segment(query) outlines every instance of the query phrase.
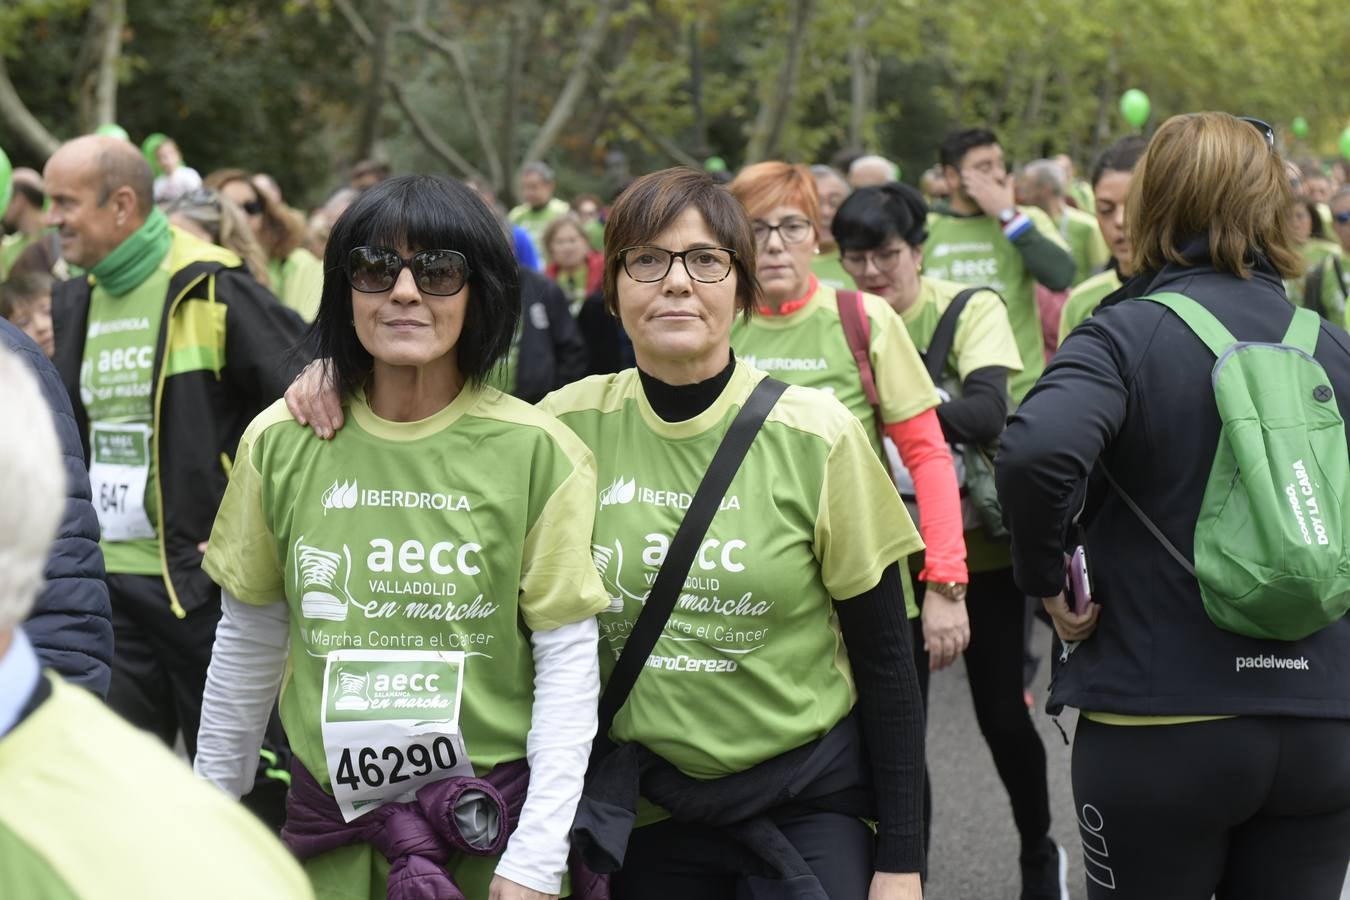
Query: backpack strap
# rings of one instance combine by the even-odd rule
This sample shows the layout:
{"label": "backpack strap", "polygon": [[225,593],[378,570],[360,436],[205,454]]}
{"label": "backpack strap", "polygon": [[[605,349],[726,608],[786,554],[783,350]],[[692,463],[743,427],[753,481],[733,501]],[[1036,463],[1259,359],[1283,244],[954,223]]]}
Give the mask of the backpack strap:
{"label": "backpack strap", "polygon": [[953,345],[956,326],[959,318],[968,302],[974,294],[987,288],[971,287],[962,290],[955,296],[940,318],[934,331],[927,349],[922,355],[928,374],[935,385],[939,383],[946,361]]}
{"label": "backpack strap", "polygon": [[875,427],[879,440],[884,439],[884,426],[874,374],[870,360],[870,324],[865,312],[862,293],[857,291],[837,291],[836,301],[845,337],[858,369],[864,393],[873,411]]}
{"label": "backpack strap", "polygon": [[1100,468],[1110,485],[1133,513],[1152,535],[1163,547],[1183,568],[1193,578],[1196,574],[1195,567],[1163,533],[1160,529],[1122,488],[1114,478],[1104,464],[1099,464]]}
{"label": "backpack strap", "polygon": [[1326,313],[1321,300],[1323,281],[1328,260],[1325,259],[1307,274],[1304,283],[1304,306],[1314,311],[1317,315],[1325,317]]}
{"label": "backpack strap", "polygon": [[1310,356],[1314,354],[1317,341],[1321,328],[1321,316],[1309,309],[1300,309],[1296,308],[1291,322],[1282,342],[1299,350]]}
{"label": "backpack strap", "polygon": [[1209,348],[1216,358],[1221,356],[1237,341],[1228,330],[1216,317],[1195,300],[1178,293],[1162,293],[1139,298],[1160,304],[1175,313]]}
{"label": "backpack strap", "polygon": [[766,376],[755,387],[739,411],[717,449],[670,544],[669,550],[599,701],[598,726],[591,757],[601,756],[612,746],[607,736],[615,717],[627,699],[668,621],[695,557],[713,517],[756,436],[787,384]]}

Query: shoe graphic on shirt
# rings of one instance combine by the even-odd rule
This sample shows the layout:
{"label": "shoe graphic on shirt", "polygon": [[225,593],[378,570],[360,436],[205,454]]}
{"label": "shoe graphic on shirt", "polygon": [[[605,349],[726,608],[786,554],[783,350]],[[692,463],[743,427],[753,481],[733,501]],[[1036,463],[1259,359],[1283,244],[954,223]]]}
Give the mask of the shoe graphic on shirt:
{"label": "shoe graphic on shirt", "polygon": [[301,591],[301,615],[308,619],[320,619],[339,622],[346,620],[351,599],[345,588],[351,567],[350,552],[344,543],[341,554],[325,550],[305,543],[303,535],[298,538],[294,547],[297,571],[297,582]]}
{"label": "shoe graphic on shirt", "polygon": [[344,671],[339,671],[338,676],[335,706],[336,710],[353,711],[363,711],[370,709],[370,703],[366,696],[369,679],[369,674],[360,674]]}

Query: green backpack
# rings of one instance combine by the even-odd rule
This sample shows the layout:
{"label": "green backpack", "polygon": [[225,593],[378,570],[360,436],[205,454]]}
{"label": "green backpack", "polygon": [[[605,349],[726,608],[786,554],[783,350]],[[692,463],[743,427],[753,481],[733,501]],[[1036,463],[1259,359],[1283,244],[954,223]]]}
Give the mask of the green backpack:
{"label": "green backpack", "polygon": [[1290,641],[1301,639],[1342,618],[1350,607],[1350,535],[1345,528],[1350,498],[1350,469],[1345,428],[1326,372],[1313,358],[1321,320],[1312,310],[1297,309],[1282,343],[1240,342],[1202,305],[1178,293],[1141,298],[1163,305],[1179,316],[1218,358],[1210,376],[1223,426],[1195,531],[1193,566],[1106,472],[1107,478],[1129,507],[1171,555],[1197,579],[1207,614],[1218,627],[1249,637]]}

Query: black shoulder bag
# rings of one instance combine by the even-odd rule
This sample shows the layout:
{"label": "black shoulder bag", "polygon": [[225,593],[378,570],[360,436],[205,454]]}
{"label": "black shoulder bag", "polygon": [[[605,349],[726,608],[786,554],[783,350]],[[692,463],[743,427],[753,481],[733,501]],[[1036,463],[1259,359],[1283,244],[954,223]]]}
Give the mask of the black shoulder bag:
{"label": "black shoulder bag", "polygon": [[672,612],[682,586],[713,517],[760,428],[787,385],[773,378],[765,377],[756,386],[738,413],[718,448],[672,540],[668,553],[600,698],[597,731],[592,750],[592,762],[602,757],[614,746],[607,736],[615,717],[627,699]]}

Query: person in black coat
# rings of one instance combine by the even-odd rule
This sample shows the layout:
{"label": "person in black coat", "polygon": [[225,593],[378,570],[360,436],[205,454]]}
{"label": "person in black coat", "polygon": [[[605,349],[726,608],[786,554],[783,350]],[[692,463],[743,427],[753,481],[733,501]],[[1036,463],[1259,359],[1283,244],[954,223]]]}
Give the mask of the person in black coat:
{"label": "person in black coat", "polygon": [[[1091,900],[1193,900],[1289,897],[1311,900],[1339,899],[1350,853],[1350,618],[1341,618],[1298,641],[1263,640],[1220,628],[1207,614],[1192,566],[1197,525],[1219,444],[1221,422],[1211,380],[1216,356],[1174,311],[1140,297],[1175,292],[1204,308],[1240,342],[1281,343],[1294,315],[1281,280],[1301,273],[1302,263],[1289,238],[1290,188],[1269,126],[1219,113],[1176,116],[1159,128],[1136,172],[1125,204],[1133,270],[1139,273],[1071,335],[1007,426],[997,464],[998,488],[1012,536],[1015,577],[1026,594],[1041,598],[1066,646],[1052,679],[1051,711],[1068,704],[1081,710],[1075,734],[1072,778]],[[1343,420],[1350,421],[1350,335],[1320,320],[1313,355],[1333,389],[1315,400],[1336,403]],[[1094,602],[1080,615],[1069,610],[1064,596],[1066,532],[1086,549]],[[1175,556],[1151,530],[1146,518],[1176,551]],[[1306,399],[1290,395],[1291,410]]]}
{"label": "person in black coat", "polygon": [[90,488],[80,437],[66,391],[53,365],[34,342],[9,322],[0,318],[0,341],[34,371],[48,403],[63,451],[67,488],[67,500],[60,528],[44,568],[45,583],[23,627],[44,668],[50,668],[68,680],[106,699],[110,681],[113,644],[110,604],[99,540],[99,524],[90,499]]}
{"label": "person in black coat", "polygon": [[530,403],[536,403],[550,392],[587,375],[587,350],[570,312],[566,297],[558,286],[545,276],[522,265],[518,269],[522,307],[515,383],[509,393]]}

